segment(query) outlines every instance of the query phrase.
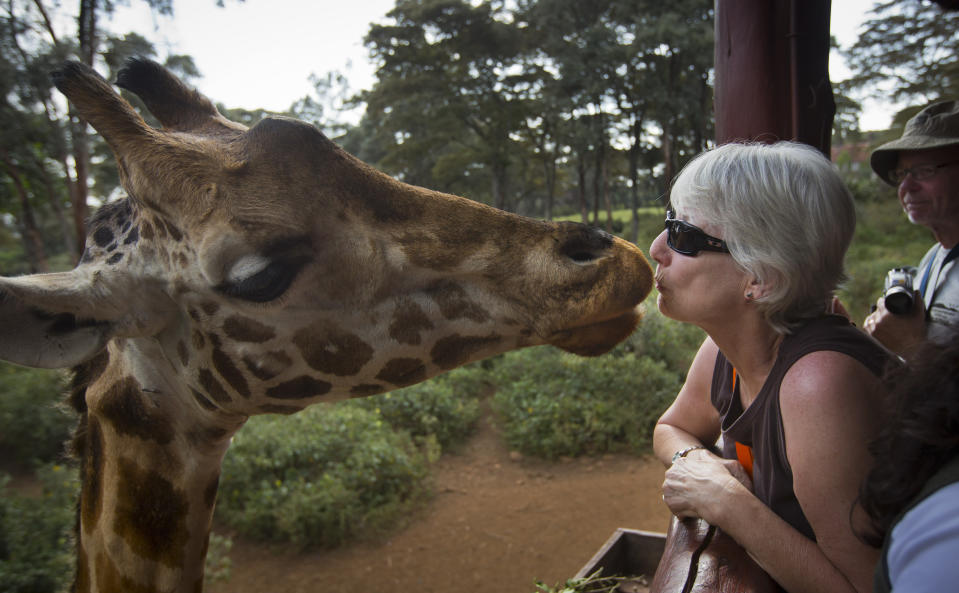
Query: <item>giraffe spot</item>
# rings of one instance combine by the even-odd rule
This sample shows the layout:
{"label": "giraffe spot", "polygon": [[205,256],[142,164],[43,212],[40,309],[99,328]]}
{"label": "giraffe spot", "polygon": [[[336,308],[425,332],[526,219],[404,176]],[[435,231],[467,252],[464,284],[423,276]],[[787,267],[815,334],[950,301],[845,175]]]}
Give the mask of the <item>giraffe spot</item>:
{"label": "giraffe spot", "polygon": [[461,236],[445,238],[425,233],[417,232],[402,235],[397,238],[397,242],[402,245],[404,253],[411,262],[418,266],[433,270],[450,270],[458,266],[473,250],[464,247]]}
{"label": "giraffe spot", "polygon": [[125,253],[116,253],[106,260],[107,265],[113,265],[117,263],[123,259]]}
{"label": "giraffe spot", "polygon": [[203,311],[207,316],[212,317],[219,309],[219,305],[215,302],[210,301],[202,304],[201,307]]}
{"label": "giraffe spot", "polygon": [[421,332],[434,327],[427,315],[412,299],[404,299],[397,304],[389,329],[390,336],[398,342],[413,345],[421,344]]}
{"label": "giraffe spot", "polygon": [[192,335],[192,342],[195,350],[199,351],[205,347],[206,341],[202,333],[197,330],[193,330]]}
{"label": "giraffe spot", "polygon": [[292,365],[292,360],[285,352],[279,351],[273,351],[259,356],[255,359],[251,357],[244,357],[243,361],[248,371],[258,379],[265,381],[273,379]]}
{"label": "giraffe spot", "polygon": [[300,407],[294,406],[287,406],[276,404],[265,404],[258,407],[260,413],[273,413],[277,414],[290,415],[300,411],[304,408]]}
{"label": "giraffe spot", "polygon": [[224,333],[233,340],[252,343],[262,343],[274,338],[276,334],[274,329],[249,318],[238,315],[233,315],[225,320],[223,324]]}
{"label": "giraffe spot", "polygon": [[186,366],[189,361],[189,351],[185,343],[181,339],[177,344],[177,354],[182,366]]}
{"label": "giraffe spot", "polygon": [[145,240],[150,241],[154,239],[155,235],[155,231],[153,226],[149,222],[145,221],[141,223],[140,234]]}
{"label": "giraffe spot", "polygon": [[325,373],[340,376],[355,376],[373,356],[373,348],[356,336],[324,322],[319,322],[297,332],[293,339],[294,344],[298,347],[304,359],[312,368]]}
{"label": "giraffe spot", "polygon": [[224,388],[209,370],[204,368],[199,370],[198,377],[200,384],[206,392],[216,401],[220,403],[231,403],[232,399]]}
{"label": "giraffe spot", "polygon": [[445,280],[439,280],[426,289],[427,295],[431,297],[437,305],[444,317],[451,320],[464,318],[480,323],[490,320],[490,314],[482,307],[470,299],[464,289],[458,284]]}
{"label": "giraffe spot", "polygon": [[270,388],[266,392],[267,396],[276,399],[306,399],[326,394],[332,389],[332,385],[328,382],[316,379],[305,375]]}
{"label": "giraffe spot", "polygon": [[421,360],[412,358],[397,358],[388,361],[376,376],[376,378],[393,384],[400,387],[411,385],[425,380],[427,376],[425,365]]}
{"label": "giraffe spot", "polygon": [[179,242],[183,239],[183,234],[178,227],[169,222],[170,221],[162,220],[163,223],[166,229],[170,236],[174,241]]}
{"label": "giraffe spot", "polygon": [[192,394],[197,402],[204,408],[208,410],[213,411],[218,408],[211,402],[202,394],[196,390],[191,387],[190,389]]}
{"label": "giraffe spot", "polygon": [[92,237],[97,246],[104,248],[114,242],[114,234],[111,228],[105,226],[101,226],[95,230]]}
{"label": "giraffe spot", "polygon": [[350,391],[350,395],[355,398],[371,396],[388,390],[387,388],[379,384],[360,384],[352,387]]}
{"label": "giraffe spot", "polygon": [[445,370],[449,370],[471,361],[476,353],[501,341],[501,336],[494,334],[487,336],[462,336],[456,334],[441,339],[436,343],[431,351],[432,360],[436,365]]}
{"label": "giraffe spot", "polygon": [[244,398],[248,398],[252,395],[249,386],[241,370],[235,365],[233,361],[219,346],[218,340],[215,340],[214,347],[211,356],[214,367],[223,379],[238,393]]}
{"label": "giraffe spot", "polygon": [[[126,593],[159,593],[152,583],[140,584],[122,573],[106,554],[102,552],[97,555],[96,563],[97,591],[122,591]],[[92,591],[93,589],[82,589],[78,586],[74,588],[78,592]]]}
{"label": "giraffe spot", "polygon": [[189,505],[184,492],[173,485],[168,479],[149,469],[141,469],[135,461],[120,457],[118,461],[117,476],[117,503],[113,529],[138,555],[175,569],[184,563],[184,549],[188,540],[187,514]]}
{"label": "giraffe spot", "polygon": [[90,417],[88,421],[85,452],[81,469],[83,484],[81,492],[80,510],[82,518],[81,522],[87,532],[93,529],[98,521],[102,507],[103,451],[103,441],[102,430],[96,418]]}
{"label": "giraffe spot", "polygon": [[145,397],[138,382],[131,377],[126,377],[113,384],[105,393],[99,404],[99,410],[101,417],[109,421],[111,425],[118,433],[146,440],[152,440],[162,445],[168,444],[174,438],[174,428],[169,418],[157,409],[144,401]]}
{"label": "giraffe spot", "polygon": [[139,239],[139,227],[134,226],[126,236],[123,242],[125,246],[137,243]]}
{"label": "giraffe spot", "polygon": [[220,474],[217,474],[206,487],[204,491],[204,501],[208,509],[213,509],[217,498],[218,487],[220,478]]}
{"label": "giraffe spot", "polygon": [[86,593],[93,590],[91,584],[86,551],[83,546],[83,541],[77,542],[77,561],[76,565],[77,569],[72,590],[78,593]]}
{"label": "giraffe spot", "polygon": [[199,312],[195,309],[189,306],[187,310],[190,317],[196,322],[201,322],[202,318]]}

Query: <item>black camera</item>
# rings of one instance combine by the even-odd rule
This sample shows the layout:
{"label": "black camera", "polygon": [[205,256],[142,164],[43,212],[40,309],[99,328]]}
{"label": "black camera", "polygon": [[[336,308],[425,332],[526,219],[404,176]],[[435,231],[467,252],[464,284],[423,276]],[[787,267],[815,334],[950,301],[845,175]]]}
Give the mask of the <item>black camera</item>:
{"label": "black camera", "polygon": [[900,267],[890,270],[887,274],[884,284],[883,298],[886,309],[892,313],[900,315],[911,311],[914,303],[914,278],[917,271],[915,267]]}

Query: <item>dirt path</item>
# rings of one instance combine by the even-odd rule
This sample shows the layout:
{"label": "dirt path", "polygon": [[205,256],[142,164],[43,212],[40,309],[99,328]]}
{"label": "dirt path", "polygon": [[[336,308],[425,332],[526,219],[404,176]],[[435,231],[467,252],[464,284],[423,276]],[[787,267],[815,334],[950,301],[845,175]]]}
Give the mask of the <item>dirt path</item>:
{"label": "dirt path", "polygon": [[458,455],[445,455],[434,467],[436,497],[407,526],[384,541],[357,543],[338,549],[299,553],[282,547],[251,543],[234,536],[231,579],[208,588],[213,593],[383,593],[387,592],[446,593],[477,591],[496,593],[534,593],[536,579],[552,585],[570,578],[583,566],[618,527],[665,532],[670,516],[659,495],[664,470],[658,461],[624,456],[569,460],[553,463],[511,456],[488,417],[481,420],[477,432]]}

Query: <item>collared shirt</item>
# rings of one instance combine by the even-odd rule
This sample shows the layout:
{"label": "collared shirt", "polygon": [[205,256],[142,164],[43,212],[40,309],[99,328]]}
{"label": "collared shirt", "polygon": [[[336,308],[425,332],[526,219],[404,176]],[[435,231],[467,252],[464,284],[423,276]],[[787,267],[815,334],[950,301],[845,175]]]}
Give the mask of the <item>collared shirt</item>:
{"label": "collared shirt", "polygon": [[943,248],[938,242],[925,255],[920,263],[914,282],[915,290],[922,290],[923,281],[927,273],[929,278],[925,280],[926,288],[923,298],[926,306],[928,326],[927,337],[935,342],[943,342],[954,336],[959,326],[959,263],[954,255],[949,254],[959,252],[955,249],[951,251]]}

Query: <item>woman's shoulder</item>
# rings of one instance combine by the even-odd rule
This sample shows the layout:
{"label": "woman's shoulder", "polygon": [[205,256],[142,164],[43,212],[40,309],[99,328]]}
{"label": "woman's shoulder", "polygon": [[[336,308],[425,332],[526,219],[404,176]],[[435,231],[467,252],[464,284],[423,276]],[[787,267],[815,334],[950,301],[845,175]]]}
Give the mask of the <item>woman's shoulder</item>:
{"label": "woman's shoulder", "polygon": [[880,376],[896,358],[891,352],[870,336],[851,323],[847,318],[837,315],[824,315],[802,325],[784,341],[780,357],[785,365],[791,366],[812,354],[823,352],[837,353],[852,360],[869,370],[873,375]]}

